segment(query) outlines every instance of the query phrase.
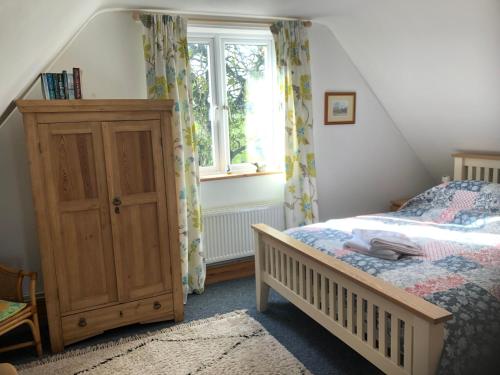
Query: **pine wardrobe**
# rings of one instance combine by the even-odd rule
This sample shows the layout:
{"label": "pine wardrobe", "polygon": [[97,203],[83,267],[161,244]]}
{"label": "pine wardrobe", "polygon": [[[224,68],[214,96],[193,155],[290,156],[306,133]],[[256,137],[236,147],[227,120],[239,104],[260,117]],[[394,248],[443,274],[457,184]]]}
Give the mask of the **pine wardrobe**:
{"label": "pine wardrobe", "polygon": [[25,128],[43,274],[43,280],[52,351],[59,352],[69,344],[122,325],[174,319],[178,321],[183,320],[183,303],[181,281],[178,227],[171,119],[172,100],[21,100],[16,103],[23,116]]}

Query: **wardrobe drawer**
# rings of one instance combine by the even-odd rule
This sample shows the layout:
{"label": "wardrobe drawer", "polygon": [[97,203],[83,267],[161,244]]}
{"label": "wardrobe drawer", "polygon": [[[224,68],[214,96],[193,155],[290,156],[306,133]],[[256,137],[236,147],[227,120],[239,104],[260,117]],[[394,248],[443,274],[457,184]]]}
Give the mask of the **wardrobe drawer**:
{"label": "wardrobe drawer", "polygon": [[64,344],[66,345],[86,337],[91,336],[109,329],[132,323],[159,320],[168,320],[174,318],[173,309],[173,301],[172,294],[170,293],[154,297],[116,305],[66,316],[62,318],[62,327]]}

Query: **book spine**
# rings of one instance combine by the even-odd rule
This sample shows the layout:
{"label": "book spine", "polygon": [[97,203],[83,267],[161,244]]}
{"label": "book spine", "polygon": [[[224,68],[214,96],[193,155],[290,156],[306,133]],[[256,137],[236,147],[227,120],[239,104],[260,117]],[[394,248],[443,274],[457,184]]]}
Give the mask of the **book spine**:
{"label": "book spine", "polygon": [[44,99],[50,99],[49,85],[48,84],[47,75],[46,73],[42,73],[41,75],[42,91]]}
{"label": "book spine", "polygon": [[59,85],[59,74],[57,73],[53,73],[54,85],[55,99],[62,99],[60,98]]}
{"label": "book spine", "polygon": [[57,73],[52,73],[52,75],[54,78],[54,98],[57,99],[62,99],[59,96],[59,78]]}
{"label": "book spine", "polygon": [[68,99],[73,100],[75,99],[74,80],[72,72],[67,74],[68,80]]}
{"label": "book spine", "polygon": [[62,75],[63,79],[64,97],[65,99],[69,99],[69,95],[68,78],[67,71],[65,70],[63,70]]}
{"label": "book spine", "polygon": [[81,89],[80,72],[80,69],[78,68],[73,68],[74,89],[75,91],[75,99],[80,99],[82,98]]}
{"label": "book spine", "polygon": [[47,73],[47,78],[49,90],[49,96],[51,100],[56,98],[55,91],[55,86],[54,77],[53,73]]}
{"label": "book spine", "polygon": [[65,99],[64,90],[64,81],[62,72],[57,74],[58,86],[58,91],[59,99]]}

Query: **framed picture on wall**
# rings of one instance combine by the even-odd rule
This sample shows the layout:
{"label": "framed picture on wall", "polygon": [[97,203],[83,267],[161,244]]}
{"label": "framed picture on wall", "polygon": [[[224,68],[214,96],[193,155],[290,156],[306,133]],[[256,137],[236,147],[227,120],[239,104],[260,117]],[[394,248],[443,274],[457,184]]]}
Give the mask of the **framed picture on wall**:
{"label": "framed picture on wall", "polygon": [[353,124],[355,123],[356,105],[356,92],[325,92],[325,97],[324,120],[325,125],[336,125]]}

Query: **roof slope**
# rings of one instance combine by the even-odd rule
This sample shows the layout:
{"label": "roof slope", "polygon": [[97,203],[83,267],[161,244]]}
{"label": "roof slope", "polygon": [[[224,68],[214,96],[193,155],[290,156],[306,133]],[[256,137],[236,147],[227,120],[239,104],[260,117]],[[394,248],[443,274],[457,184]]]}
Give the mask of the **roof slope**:
{"label": "roof slope", "polygon": [[417,1],[379,0],[364,2],[364,7],[357,7],[350,12],[320,19],[330,27],[385,107],[405,137],[435,178],[452,172],[451,151],[459,150],[500,151],[500,0],[423,0]]}
{"label": "roof slope", "polygon": [[84,1],[72,0],[22,0],[6,0],[0,2],[0,51],[2,51],[0,61],[0,114],[13,99],[17,98],[34,79],[56,55],[84,23],[97,10],[99,0],[88,0]]}

